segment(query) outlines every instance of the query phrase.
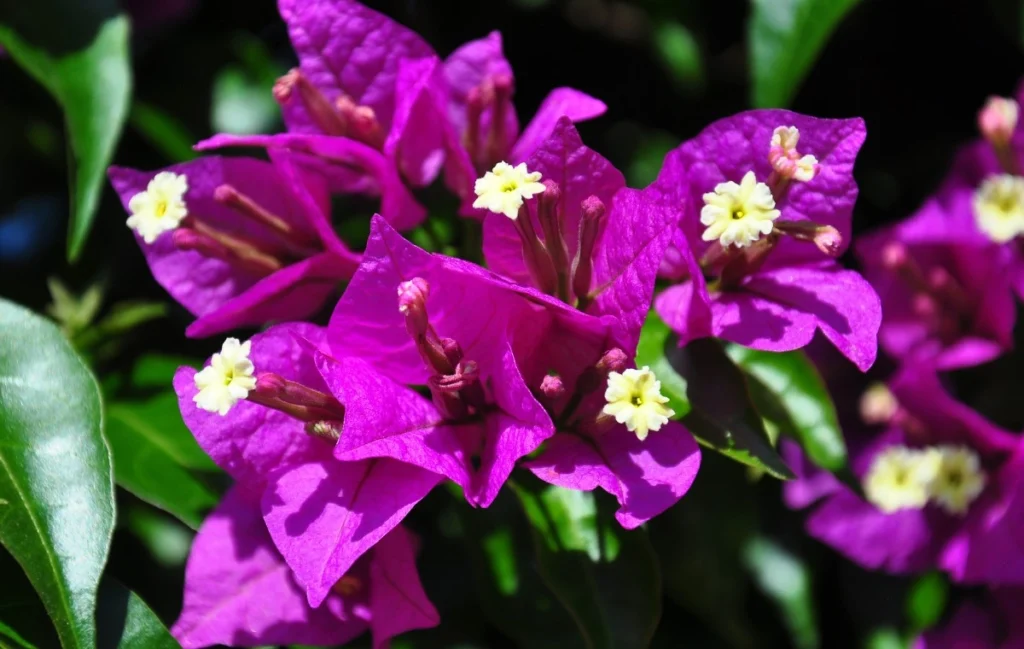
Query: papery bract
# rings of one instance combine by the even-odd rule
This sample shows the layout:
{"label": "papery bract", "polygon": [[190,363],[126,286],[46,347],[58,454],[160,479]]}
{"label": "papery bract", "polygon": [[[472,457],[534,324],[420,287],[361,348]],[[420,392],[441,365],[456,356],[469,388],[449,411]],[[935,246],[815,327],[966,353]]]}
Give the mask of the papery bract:
{"label": "papery bract", "polygon": [[[136,236],[156,280],[198,319],[187,328],[187,335],[198,338],[241,326],[254,326],[268,321],[296,319],[313,314],[353,271],[360,259],[335,236],[330,225],[330,202],[323,180],[312,174],[300,172],[284,156],[274,164],[253,159],[209,157],[169,167],[166,171],[189,179],[184,200],[188,215],[180,228],[165,232],[150,243]],[[127,211],[132,198],[142,193],[156,173],[112,167],[108,174]],[[291,236],[283,236],[224,199],[234,191],[292,229]],[[186,233],[203,243],[198,248],[175,236]]]}
{"label": "papery bract", "polygon": [[[755,110],[719,120],[667,155],[660,175],[648,190],[678,214],[679,226],[661,269],[663,274],[681,281],[658,296],[656,308],[662,319],[680,335],[681,345],[691,339],[712,335],[765,351],[787,351],[807,346],[818,329],[863,371],[873,364],[877,351],[876,337],[881,318],[879,299],[870,286],[856,273],[842,269],[832,260],[847,248],[851,233],[850,221],[858,189],[852,175],[855,157],[866,135],[862,119],[822,120],[782,110]],[[737,248],[703,240],[704,225],[700,217],[706,194],[715,192],[726,182],[738,182],[749,173],[772,189],[780,215],[771,233],[747,248]],[[800,131],[799,150],[817,157],[816,174],[806,182],[782,176],[769,159],[773,130],[791,125]]]}

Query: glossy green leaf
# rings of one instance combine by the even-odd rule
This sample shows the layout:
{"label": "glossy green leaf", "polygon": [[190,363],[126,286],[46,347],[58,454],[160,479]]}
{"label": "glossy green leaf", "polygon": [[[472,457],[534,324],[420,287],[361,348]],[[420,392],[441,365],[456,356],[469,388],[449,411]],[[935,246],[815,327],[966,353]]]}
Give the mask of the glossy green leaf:
{"label": "glossy green leaf", "polygon": [[467,532],[464,538],[473,572],[476,593],[481,607],[488,621],[525,649],[582,649],[586,647],[572,617],[543,581],[538,571],[534,546],[523,511],[509,490],[504,490],[488,509],[470,509],[464,506],[459,509],[459,519]]}
{"label": "glossy green leaf", "polygon": [[723,351],[719,343],[711,339],[693,341],[685,348],[678,348],[677,338],[653,310],[644,323],[638,348],[636,361],[638,366],[649,366],[661,382],[663,394],[669,398],[669,406],[700,443],[746,465],[784,479],[793,477],[792,473],[779,456],[765,430],[763,421],[753,405],[745,378]]}
{"label": "glossy green leaf", "polygon": [[204,516],[218,502],[218,494],[196,474],[194,470],[216,470],[216,466],[199,447],[181,419],[176,395],[172,392],[166,392],[148,400],[132,402],[118,402],[110,404],[107,411],[106,434],[112,449],[116,483],[149,503],[172,514],[194,529],[198,528]]}
{"label": "glossy green leaf", "polygon": [[744,549],[744,562],[754,576],[761,590],[777,604],[789,630],[794,647],[798,649],[816,649],[821,646],[809,570],[801,560],[774,542],[764,537],[756,537]]}
{"label": "glossy green leaf", "polygon": [[171,636],[170,632],[142,599],[119,583],[112,580],[105,580],[101,588],[98,615],[98,649],[181,649],[180,644]]}
{"label": "glossy green leaf", "polygon": [[911,587],[907,595],[906,606],[906,613],[909,625],[913,633],[918,634],[935,626],[942,617],[949,597],[949,583],[942,573],[932,572],[917,578]]}
{"label": "glossy green leaf", "polygon": [[640,649],[649,645],[661,615],[661,577],[656,557],[645,531],[641,529],[627,531],[618,526],[608,510],[599,513],[594,493],[567,490],[547,485],[526,486],[516,485],[513,490],[519,497],[531,525],[539,571],[544,581],[573,617],[589,649],[610,649],[616,647],[633,647]]}
{"label": "glossy green leaf", "polygon": [[100,394],[94,378],[53,323],[16,305],[0,300],[0,322],[4,323],[0,343],[0,540],[26,572],[53,620],[65,649],[93,648],[95,641],[94,612],[98,582],[108,553],[114,522],[114,492],[109,450],[101,434],[102,424]]}
{"label": "glossy green leaf", "polygon": [[759,391],[760,395],[769,399],[770,403],[759,403],[755,395],[755,403],[763,416],[773,421],[782,432],[798,439],[810,459],[820,467],[833,472],[841,471],[847,464],[847,450],[834,405],[822,378],[813,365],[801,351],[778,353],[755,350],[733,344],[727,347],[727,353],[747,374],[749,379]]}
{"label": "glossy green leaf", "polygon": [[[49,91],[64,110],[72,160],[72,210],[69,228],[68,257],[72,262],[79,256],[92,225],[105,182],[105,172],[113,154],[127,116],[131,84],[131,73],[128,44],[129,21],[122,15],[107,17],[80,49],[56,52],[54,48],[41,46],[38,40],[30,39],[6,22],[0,25],[0,41],[14,60]],[[86,3],[60,2],[61,22],[71,24],[88,22],[75,14],[89,12]],[[36,12],[43,15],[47,7],[37,7]]]}
{"label": "glossy green leaf", "polygon": [[753,0],[749,28],[749,51],[752,80],[752,100],[755,107],[763,108],[788,106],[832,32],[858,0]]}

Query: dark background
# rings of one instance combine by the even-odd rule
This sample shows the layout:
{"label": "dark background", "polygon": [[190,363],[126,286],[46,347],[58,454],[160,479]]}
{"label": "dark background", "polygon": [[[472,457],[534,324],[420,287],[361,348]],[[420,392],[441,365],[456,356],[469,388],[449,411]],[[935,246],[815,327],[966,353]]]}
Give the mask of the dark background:
{"label": "dark background", "polygon": [[[748,3],[738,0],[568,0],[488,0],[378,0],[368,3],[421,33],[443,57],[462,43],[500,28],[517,78],[516,104],[524,124],[550,88],[568,84],[602,99],[610,106],[606,116],[580,127],[585,140],[626,171],[634,185],[652,180],[664,151],[716,119],[750,107],[746,40]],[[862,0],[839,26],[789,108],[821,117],[864,117],[869,135],[855,170],[862,191],[854,219],[855,233],[908,216],[940,181],[957,147],[974,136],[976,112],[989,94],[1011,95],[1024,68],[1016,10],[998,2],[912,2],[904,0]],[[802,534],[801,516],[781,508],[778,484],[768,479],[752,484],[742,468],[707,454],[705,467],[683,505],[650,525],[665,575],[665,608],[654,647],[793,647],[775,603],[763,596],[739,564],[739,539],[753,531],[774,539],[810,565],[823,648],[863,647],[870,632],[881,625],[901,626],[907,580],[883,577],[857,569]],[[61,116],[50,96],[6,58],[0,61],[0,295],[41,311],[50,300],[45,281],[55,275],[76,290],[104,281],[108,303],[124,300],[168,300],[147,269],[124,221],[125,215],[109,187],[82,260],[70,268],[65,261],[67,186]],[[137,17],[134,39],[135,99],[165,111],[194,140],[211,134],[212,87],[226,67],[242,65],[253,42],[280,72],[295,63],[285,29],[271,0],[200,0],[196,2],[129,2]],[[510,647],[481,611],[457,534],[428,534],[421,562],[428,591],[442,612],[442,629],[410,636],[421,646]],[[181,561],[154,562],[153,549],[122,528],[112,550],[111,571],[172,622],[181,601]],[[181,333],[190,316],[175,305],[168,316],[132,332],[101,371],[114,371],[146,349],[204,358],[214,349],[211,341],[186,341]],[[664,22],[673,20],[691,32],[700,57],[687,74],[674,74],[655,43]],[[153,169],[175,162],[137,127],[129,125],[114,160],[116,164]],[[433,531],[444,517],[457,516],[446,493],[436,493],[411,516],[414,528]],[[122,493],[122,512],[143,506]]]}

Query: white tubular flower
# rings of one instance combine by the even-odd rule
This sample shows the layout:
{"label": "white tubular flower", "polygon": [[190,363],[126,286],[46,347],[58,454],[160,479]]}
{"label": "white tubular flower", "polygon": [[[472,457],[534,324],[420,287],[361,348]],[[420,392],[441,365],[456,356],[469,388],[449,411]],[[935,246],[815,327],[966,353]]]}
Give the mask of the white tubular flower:
{"label": "white tubular flower", "polygon": [[195,385],[199,390],[193,400],[200,409],[216,413],[224,417],[239,400],[245,399],[250,391],[256,387],[255,368],[249,357],[251,349],[251,340],[241,344],[237,338],[227,338],[223,344],[221,351],[213,355],[209,364],[194,376]]}
{"label": "white tubular flower", "polygon": [[1008,174],[1001,174],[987,178],[975,192],[973,198],[975,218],[980,230],[996,243],[1006,243],[1024,233],[1024,178]]}
{"label": "white tubular flower", "polygon": [[603,409],[603,413],[614,417],[618,423],[625,424],[628,430],[635,433],[642,442],[647,436],[649,431],[658,431],[676,413],[665,405],[670,400],[661,394],[661,385],[650,368],[646,366],[640,369],[626,369],[623,373],[609,372],[605,396],[606,404]]}
{"label": "white tubular flower", "polygon": [[499,162],[494,168],[476,181],[474,189],[477,198],[473,204],[473,208],[486,209],[497,214],[502,214],[515,221],[523,202],[544,191],[545,187],[540,181],[542,175],[538,172],[529,172],[524,162],[514,167],[505,162]]}
{"label": "white tubular flower", "polygon": [[713,241],[718,240],[723,247],[734,245],[741,248],[749,246],[758,240],[761,236],[770,234],[774,227],[773,223],[780,215],[769,187],[765,184],[757,181],[754,172],[748,171],[739,184],[731,181],[718,184],[713,191],[702,195],[705,205],[701,211],[701,223],[707,226],[702,236],[703,241]]}
{"label": "white tubular flower", "polygon": [[930,485],[938,471],[940,460],[939,454],[932,449],[925,450],[913,449],[902,446],[892,446],[882,451],[875,457],[869,470],[863,481],[866,499],[887,514],[902,510],[924,508],[928,502],[930,493]]}
{"label": "white tubular flower", "polygon": [[950,513],[960,515],[966,513],[971,503],[980,495],[986,483],[986,476],[981,466],[980,459],[976,452],[964,446],[940,446],[935,448],[940,456],[940,463],[936,474],[930,484],[930,496],[938,505]]}
{"label": "white tubular flower", "polygon": [[184,198],[188,188],[187,176],[168,172],[160,172],[153,177],[148,184],[146,190],[135,195],[128,201],[131,214],[127,220],[127,225],[141,236],[146,244],[152,244],[163,233],[177,228],[188,213]]}

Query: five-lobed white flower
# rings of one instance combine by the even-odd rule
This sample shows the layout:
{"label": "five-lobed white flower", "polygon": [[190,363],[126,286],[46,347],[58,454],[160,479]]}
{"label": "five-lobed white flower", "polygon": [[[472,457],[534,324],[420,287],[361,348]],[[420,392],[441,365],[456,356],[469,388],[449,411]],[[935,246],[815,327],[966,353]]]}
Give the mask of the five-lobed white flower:
{"label": "five-lobed white flower", "polygon": [[614,417],[618,423],[625,424],[628,430],[635,433],[641,441],[646,439],[649,431],[658,431],[676,413],[665,405],[670,400],[661,394],[661,385],[647,365],[639,369],[627,369],[623,372],[609,372],[605,396],[606,404],[603,409],[604,414]]}
{"label": "five-lobed white flower", "polygon": [[757,181],[753,171],[747,171],[739,184],[729,181],[716,185],[713,192],[705,193],[703,199],[705,204],[701,211],[701,223],[707,226],[702,236],[703,241],[718,241],[724,248],[732,245],[742,248],[750,245],[757,241],[761,236],[770,234],[774,226],[773,222],[780,216],[779,210],[775,209],[775,202],[770,188],[765,184]]}
{"label": "five-lobed white flower", "polygon": [[976,452],[964,446],[941,445],[916,449],[898,445],[887,448],[877,455],[863,481],[864,492],[867,500],[886,513],[912,509],[921,509],[932,502],[951,514],[963,515],[982,491],[986,483],[986,476]]}
{"label": "five-lobed white flower", "polygon": [[524,201],[544,192],[545,187],[541,182],[541,172],[529,172],[524,162],[514,167],[505,162],[498,162],[492,171],[486,172],[484,176],[476,180],[474,190],[478,198],[473,203],[473,208],[486,209],[497,214],[502,214],[515,221]]}
{"label": "five-lobed white flower", "polygon": [[868,472],[863,481],[864,492],[867,500],[886,513],[909,509],[922,509],[929,501],[929,485],[939,469],[940,459],[939,453],[929,450],[920,450],[896,445],[887,448],[876,455]]}
{"label": "five-lobed white flower", "polygon": [[818,169],[818,161],[815,156],[809,154],[801,156],[797,150],[797,146],[800,136],[799,130],[793,126],[780,126],[774,129],[770,142],[771,151],[769,157],[775,171],[785,177],[804,182],[808,182],[814,178]]}
{"label": "five-lobed white flower", "polygon": [[194,376],[195,385],[200,390],[193,398],[198,408],[224,416],[240,400],[245,399],[256,386],[255,369],[249,357],[251,349],[251,340],[241,344],[237,338],[227,338],[223,343],[221,351],[213,355],[209,364]]}
{"label": "five-lobed white flower", "polygon": [[1024,177],[1007,174],[999,174],[985,179],[973,195],[973,204],[976,221],[980,230],[996,243],[1005,243],[1024,233]]}
{"label": "five-lobed white flower", "polygon": [[134,195],[129,202],[130,215],[127,220],[127,225],[141,236],[146,244],[152,244],[163,233],[175,229],[188,214],[184,198],[188,188],[187,176],[172,172],[160,172],[153,177],[148,184],[146,190]]}
{"label": "five-lobed white flower", "polygon": [[977,454],[972,450],[963,446],[940,446],[935,449],[941,455],[938,470],[930,485],[930,496],[941,507],[950,513],[960,515],[965,514],[969,506],[981,493],[986,483],[986,477]]}

